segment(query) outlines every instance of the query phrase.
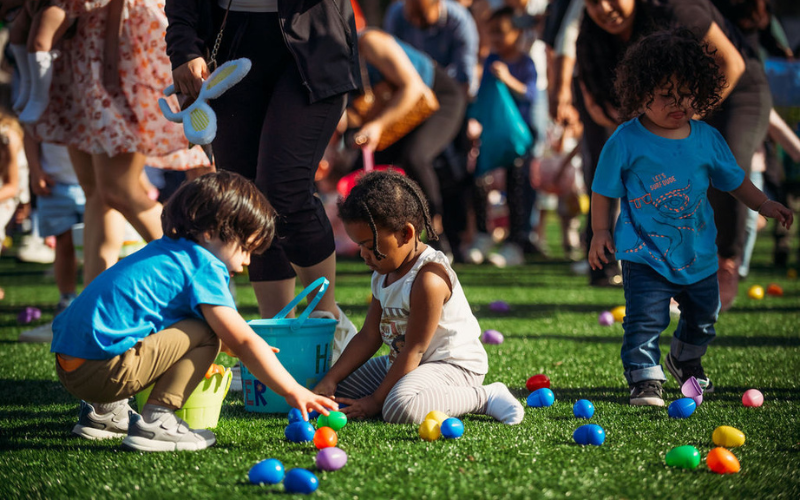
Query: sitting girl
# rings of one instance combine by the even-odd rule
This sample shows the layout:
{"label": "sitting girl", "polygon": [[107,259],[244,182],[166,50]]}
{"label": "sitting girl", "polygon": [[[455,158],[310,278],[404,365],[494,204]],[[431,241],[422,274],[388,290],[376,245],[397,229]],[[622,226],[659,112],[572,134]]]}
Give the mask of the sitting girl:
{"label": "sitting girl", "polygon": [[[335,395],[338,402],[348,405],[342,411],[352,418],[368,418],[380,414],[389,423],[421,423],[429,411],[438,410],[455,417],[468,413],[487,414],[508,425],[520,424],[524,415],[524,409],[502,382],[482,386],[488,367],[487,355],[479,340],[480,326],[472,313],[461,286],[445,255],[420,241],[422,229],[433,235],[428,204],[418,185],[408,178],[395,173],[382,171],[366,174],[339,205],[340,215],[350,238],[358,244],[361,256],[372,271],[372,298],[363,328],[348,345],[337,362],[314,389],[317,393],[330,396]],[[373,357],[384,342],[391,348],[389,356]]]}

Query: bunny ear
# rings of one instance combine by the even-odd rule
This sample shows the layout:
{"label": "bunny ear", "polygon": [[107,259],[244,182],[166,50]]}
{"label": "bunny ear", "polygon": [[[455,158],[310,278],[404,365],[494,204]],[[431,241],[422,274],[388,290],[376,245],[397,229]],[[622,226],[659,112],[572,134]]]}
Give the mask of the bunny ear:
{"label": "bunny ear", "polygon": [[218,97],[244,78],[251,68],[252,64],[250,60],[246,58],[241,58],[226,62],[217,68],[203,84],[199,99],[213,99]]}
{"label": "bunny ear", "polygon": [[204,102],[197,101],[187,113],[183,115],[183,119],[184,133],[188,141],[193,144],[205,145],[211,143],[215,137],[217,129],[217,125],[216,116],[212,109]]}
{"label": "bunny ear", "polygon": [[172,111],[166,99],[162,98],[158,98],[158,104],[161,111],[167,120],[178,123],[182,121],[183,116],[183,112],[176,113]]}

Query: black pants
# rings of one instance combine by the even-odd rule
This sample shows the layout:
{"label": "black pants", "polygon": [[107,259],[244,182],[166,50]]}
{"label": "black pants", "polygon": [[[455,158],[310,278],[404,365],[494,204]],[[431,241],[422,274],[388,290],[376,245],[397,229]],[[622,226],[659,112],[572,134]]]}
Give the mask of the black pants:
{"label": "black pants", "polygon": [[345,95],[337,95],[312,104],[292,56],[284,44],[276,13],[230,12],[220,51],[220,62],[242,57],[248,57],[253,63],[251,71],[243,80],[211,103],[218,120],[218,131],[213,145],[217,168],[236,172],[254,181],[278,213],[276,240],[263,255],[252,255],[249,270],[250,281],[274,281],[293,278],[295,274],[292,264],[307,267],[320,263],[334,252],[333,232],[321,201],[315,194],[314,175],[329,140],[344,109]]}
{"label": "black pants", "polygon": [[410,178],[417,182],[428,199],[433,214],[442,214],[443,208],[440,186],[434,166],[434,160],[454,139],[458,133],[464,118],[466,104],[463,92],[453,80],[438,65],[435,70],[434,81],[432,89],[440,104],[440,108],[418,127],[394,144],[383,151],[375,153],[375,164],[394,164],[404,169]]}

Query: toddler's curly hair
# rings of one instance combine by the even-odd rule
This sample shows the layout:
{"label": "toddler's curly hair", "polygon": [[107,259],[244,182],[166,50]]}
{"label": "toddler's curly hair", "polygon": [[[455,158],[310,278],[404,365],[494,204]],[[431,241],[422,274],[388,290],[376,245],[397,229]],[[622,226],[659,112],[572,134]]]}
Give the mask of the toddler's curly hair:
{"label": "toddler's curly hair", "polygon": [[363,222],[368,224],[373,234],[373,251],[378,260],[386,256],[378,248],[377,233],[378,227],[393,231],[399,231],[408,223],[412,223],[418,235],[426,229],[429,241],[439,239],[432,227],[427,199],[416,182],[396,172],[388,171],[375,171],[362,176],[348,196],[338,202],[339,215],[343,222]]}
{"label": "toddler's curly hair", "polygon": [[619,102],[619,111],[622,118],[626,120],[637,116],[654,101],[655,92],[661,87],[670,84],[670,79],[674,77],[678,86],[677,93],[680,97],[689,97],[696,113],[704,117],[713,110],[721,101],[721,92],[726,86],[725,79],[713,56],[715,52],[686,28],[676,28],[669,30],[659,31],[642,38],[628,49],[616,69],[615,89]]}

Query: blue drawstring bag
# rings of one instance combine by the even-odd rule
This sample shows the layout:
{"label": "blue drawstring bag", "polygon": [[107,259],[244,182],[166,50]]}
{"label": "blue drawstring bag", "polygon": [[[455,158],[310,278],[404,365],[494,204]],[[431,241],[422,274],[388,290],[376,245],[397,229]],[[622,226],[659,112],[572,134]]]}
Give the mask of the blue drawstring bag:
{"label": "blue drawstring bag", "polygon": [[479,176],[495,168],[511,165],[519,158],[525,157],[533,146],[534,141],[530,129],[520,113],[508,87],[491,74],[486,72],[475,100],[468,108],[468,117],[478,120],[483,126],[480,149],[476,165],[475,175]]}

